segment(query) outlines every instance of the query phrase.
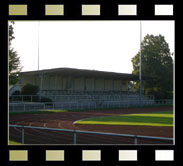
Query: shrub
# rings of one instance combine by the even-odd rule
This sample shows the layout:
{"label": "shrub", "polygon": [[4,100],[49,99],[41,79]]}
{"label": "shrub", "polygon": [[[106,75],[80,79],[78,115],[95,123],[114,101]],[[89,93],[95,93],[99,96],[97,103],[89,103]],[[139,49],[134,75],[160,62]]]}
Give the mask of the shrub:
{"label": "shrub", "polygon": [[[51,99],[44,96],[41,96],[41,98],[37,94],[39,90],[39,87],[35,85],[29,84],[24,84],[21,89],[20,94],[23,95],[36,95],[38,96],[32,96],[32,102],[52,102],[52,101]],[[24,101],[30,102],[31,100],[31,96],[24,96]]]}
{"label": "shrub", "polygon": [[53,101],[49,98],[41,96],[41,102],[51,102]]}
{"label": "shrub", "polygon": [[[32,99],[33,102],[51,102],[53,101],[49,98],[42,96],[33,96]],[[41,99],[41,100],[40,101],[40,99]]]}
{"label": "shrub", "polygon": [[20,94],[23,95],[37,95],[38,91],[39,91],[39,87],[35,85],[29,84],[25,84],[21,87]]}

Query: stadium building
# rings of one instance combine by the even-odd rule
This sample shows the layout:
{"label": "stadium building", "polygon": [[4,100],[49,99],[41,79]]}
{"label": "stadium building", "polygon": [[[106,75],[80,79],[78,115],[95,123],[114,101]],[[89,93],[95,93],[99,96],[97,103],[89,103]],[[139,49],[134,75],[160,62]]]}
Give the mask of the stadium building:
{"label": "stadium building", "polygon": [[56,69],[53,69],[37,71],[23,72],[20,74],[21,80],[21,84],[29,83],[34,85],[38,85],[41,89],[41,93],[48,94],[62,94],[64,90],[65,91],[79,92],[83,91],[83,93],[91,92],[93,91],[97,92],[101,91],[105,92],[114,91],[118,92],[117,91],[121,92],[122,91],[127,92],[128,90],[129,81],[137,81],[138,79],[137,75],[129,74],[117,73],[92,70],[87,70],[68,68],[60,68]]}
{"label": "stadium building", "polygon": [[[101,71],[70,68],[55,68],[57,69],[52,69],[23,72],[20,73],[20,77],[21,79],[20,84],[21,86],[28,83],[39,86],[40,92],[39,90],[39,95],[43,96],[47,96],[49,98],[54,102],[58,102],[54,107],[60,107],[65,108],[69,105],[70,107],[74,108],[79,105],[79,107],[108,107],[112,106],[114,107],[128,105],[139,105],[139,95],[136,91],[135,93],[130,86],[130,81],[139,81],[139,77],[137,75],[121,73]],[[153,102],[152,97],[150,98],[142,95],[141,99],[142,103],[146,104],[150,104]],[[142,79],[148,79],[143,77]]]}

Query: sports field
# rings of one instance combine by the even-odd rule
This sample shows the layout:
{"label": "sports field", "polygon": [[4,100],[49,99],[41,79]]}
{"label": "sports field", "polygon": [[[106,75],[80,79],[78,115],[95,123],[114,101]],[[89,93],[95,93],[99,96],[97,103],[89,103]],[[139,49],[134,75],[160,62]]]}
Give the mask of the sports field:
{"label": "sports field", "polygon": [[[165,137],[169,138],[173,138],[173,107],[153,107],[151,108],[125,108],[121,109],[101,110],[72,111],[66,110],[56,110],[38,111],[22,113],[10,113],[9,120],[9,124],[13,125],[34,126],[53,128],[76,130],[113,133],[122,134],[128,134],[144,136]],[[34,129],[24,129],[25,144],[73,144],[73,132],[67,132],[53,131]],[[134,144],[134,140],[126,137],[121,137],[101,135],[77,133],[77,144]],[[9,127],[9,140],[21,143],[22,133],[22,129],[14,127]],[[142,139],[137,141],[140,144],[172,144],[172,141],[148,140]]]}
{"label": "sports field", "polygon": [[166,112],[151,113],[131,114],[114,116],[102,117],[92,118],[81,120],[76,122],[76,124],[83,124],[107,125],[130,125],[137,126],[135,125],[148,126],[169,126],[169,127],[173,126],[173,111],[170,111]]}

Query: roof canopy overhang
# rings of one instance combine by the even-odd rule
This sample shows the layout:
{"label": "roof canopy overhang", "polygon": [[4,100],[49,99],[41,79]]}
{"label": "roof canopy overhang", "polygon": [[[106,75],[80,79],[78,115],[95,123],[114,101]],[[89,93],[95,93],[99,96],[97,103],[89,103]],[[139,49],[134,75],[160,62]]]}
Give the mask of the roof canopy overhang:
{"label": "roof canopy overhang", "polygon": [[[137,81],[139,80],[139,76],[138,75],[123,73],[109,72],[105,71],[91,70],[85,69],[67,68],[56,68],[54,69],[49,69],[33,71],[22,72],[21,71],[20,76],[37,76],[42,74],[45,76],[53,76],[57,75],[65,77],[72,77],[76,78],[80,77],[91,78],[98,78],[113,79],[122,80]],[[150,78],[142,76],[143,81]]]}

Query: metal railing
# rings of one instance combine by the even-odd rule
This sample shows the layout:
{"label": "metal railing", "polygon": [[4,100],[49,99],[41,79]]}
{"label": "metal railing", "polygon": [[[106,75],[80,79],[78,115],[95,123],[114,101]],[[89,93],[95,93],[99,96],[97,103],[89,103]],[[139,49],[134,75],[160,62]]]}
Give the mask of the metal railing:
{"label": "metal railing", "polygon": [[[97,109],[120,108],[139,107],[139,100],[126,100],[122,101],[99,101],[73,102],[45,102],[43,103],[39,102],[35,102],[31,103],[31,102],[9,103],[9,110],[10,112],[14,112],[23,111],[23,112],[28,111],[52,109],[52,110],[57,109],[67,109],[71,110],[92,109]],[[142,100],[141,103],[141,107],[144,106],[152,106],[169,105],[173,104],[173,101],[171,100],[159,100],[155,101],[149,100]]]}
{"label": "metal railing", "polygon": [[[22,112],[28,111],[52,109],[69,109],[73,110],[82,109],[98,109],[103,108],[101,109],[116,108],[122,108],[135,107],[139,107],[139,100],[135,99],[134,100],[130,99],[132,100],[113,101],[104,101],[100,100],[96,101],[90,101],[66,102],[18,102],[9,103],[9,111],[11,112],[24,111]],[[173,100],[154,100],[156,101],[146,99],[141,101],[141,107],[144,106],[154,106],[167,105],[171,105],[173,104]]]}
{"label": "metal railing", "polygon": [[49,109],[54,109],[54,104],[52,103],[48,103],[49,105],[49,107],[47,107],[47,103],[9,103],[9,112],[22,112],[35,111]]}
{"label": "metal railing", "polygon": [[81,133],[90,134],[101,135],[108,136],[112,136],[125,137],[134,139],[133,144],[136,145],[138,144],[138,139],[148,139],[155,140],[168,141],[172,141],[175,139],[171,138],[160,137],[146,136],[135,135],[127,134],[110,133],[102,132],[87,131],[79,130],[62,129],[56,128],[39,127],[28,126],[14,125],[9,125],[9,127],[20,128],[21,128],[21,143],[24,144],[25,144],[25,131],[23,130],[27,129],[31,129],[44,130],[57,131],[64,132],[68,132],[73,133],[73,144],[76,145],[77,143],[77,134]]}
{"label": "metal railing", "polygon": [[[12,112],[25,112],[32,111],[43,110],[52,109],[50,110],[61,109],[77,110],[88,109],[94,109],[117,108],[127,108],[131,106],[137,106],[139,105],[138,100],[131,103],[128,101],[110,101],[104,102],[106,101],[92,102],[55,102],[35,103],[24,102],[18,103],[9,103],[9,111]],[[151,105],[154,103],[150,103],[147,99],[147,101],[143,101],[144,105]]]}
{"label": "metal railing", "polygon": [[155,104],[158,105],[173,105],[173,100],[169,99],[164,99],[162,100],[155,100]]}
{"label": "metal railing", "polygon": [[[137,99],[140,97],[137,95],[126,94],[122,95],[117,94],[111,95],[90,95],[85,94],[81,95],[13,95],[9,97],[9,101],[12,102],[35,102],[40,100],[46,97],[54,101],[54,102],[63,101],[74,101],[72,102],[81,101],[85,101],[90,100],[94,101],[99,100],[108,100],[112,101],[119,100],[132,99]],[[154,96],[153,95],[149,95],[147,96],[142,96],[142,99],[147,100],[154,100]]]}

